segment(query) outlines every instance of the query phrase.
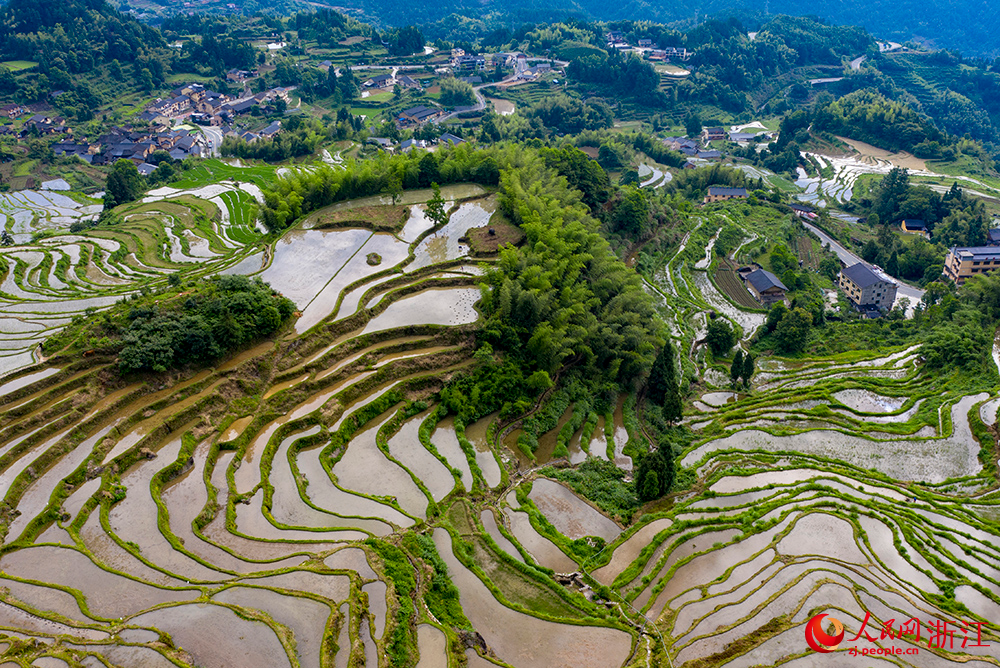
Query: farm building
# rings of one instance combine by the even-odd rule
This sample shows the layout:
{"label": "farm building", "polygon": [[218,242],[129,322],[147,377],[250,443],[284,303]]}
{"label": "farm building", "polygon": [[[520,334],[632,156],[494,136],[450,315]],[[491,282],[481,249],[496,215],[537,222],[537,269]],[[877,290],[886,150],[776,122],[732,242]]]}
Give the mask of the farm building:
{"label": "farm building", "polygon": [[758,302],[765,306],[784,301],[787,288],[774,274],[763,269],[757,269],[746,276],[745,283],[748,290]]}

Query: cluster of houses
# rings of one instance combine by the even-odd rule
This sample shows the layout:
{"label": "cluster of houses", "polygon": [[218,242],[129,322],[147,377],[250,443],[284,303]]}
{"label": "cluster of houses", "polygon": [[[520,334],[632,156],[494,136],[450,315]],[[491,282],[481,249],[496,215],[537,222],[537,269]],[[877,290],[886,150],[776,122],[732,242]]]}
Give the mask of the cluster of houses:
{"label": "cluster of houses", "polygon": [[[63,134],[71,135],[73,131],[71,127],[67,126],[64,118],[43,112],[34,114],[17,129],[10,125],[0,125],[0,136],[16,136],[21,139],[32,135],[39,136],[47,136]],[[17,105],[6,105],[20,108],[23,113],[27,113],[26,109]],[[23,114],[18,114],[9,118],[16,118]]]}
{"label": "cluster of houses", "polygon": [[99,165],[113,164],[121,159],[128,159],[135,163],[141,171],[151,172],[155,167],[147,163],[146,159],[155,151],[166,151],[173,160],[182,160],[189,157],[201,157],[205,151],[202,136],[185,129],[179,129],[153,133],[132,131],[114,127],[110,132],[100,137],[95,141],[79,140],[54,143],[52,148],[56,156],[75,156],[90,164]]}
{"label": "cluster of houses", "polygon": [[[841,269],[838,279],[838,287],[844,292],[852,306],[864,316],[870,318],[877,318],[892,308],[896,298],[898,283],[880,269],[863,261]],[[767,308],[779,302],[784,302],[788,289],[777,276],[755,264],[751,266],[739,267],[738,273],[748,291],[758,303]]]}
{"label": "cluster of houses", "polygon": [[440,108],[421,105],[403,110],[396,118],[397,125],[401,128],[414,128],[436,120],[444,115],[444,111]]}
{"label": "cluster of houses", "polygon": [[666,47],[662,48],[649,39],[639,39],[634,46],[628,43],[623,32],[619,31],[609,31],[606,35],[607,48],[622,51],[629,51],[633,50],[646,53],[649,59],[658,61],[671,60],[679,60],[686,61],[691,57],[692,52],[683,47]]}
{"label": "cluster of houses", "polygon": [[[672,150],[677,151],[691,158],[695,158],[703,160],[720,160],[723,154],[718,150],[702,148],[699,141],[685,137],[668,137],[662,140],[666,146]],[[685,168],[692,168],[696,166],[693,162],[685,165]]]}
{"label": "cluster of houses", "polygon": [[381,90],[391,90],[398,85],[403,88],[411,88],[419,90],[423,87],[419,81],[407,75],[397,73],[396,75],[388,74],[378,75],[367,80],[362,83],[362,88],[372,91]]}
{"label": "cluster of houses", "polygon": [[454,146],[460,144],[465,143],[465,140],[453,134],[445,132],[436,139],[431,140],[411,139],[404,140],[398,144],[390,138],[372,137],[366,140],[367,144],[377,146],[380,150],[390,153],[398,152],[407,153],[415,149],[431,149],[436,146]]}
{"label": "cluster of houses", "polygon": [[279,98],[288,103],[293,87],[276,88],[250,96],[235,98],[228,95],[207,89],[200,83],[190,83],[175,89],[169,98],[157,100],[151,104],[136,118],[140,121],[167,126],[172,120],[185,119],[204,125],[220,125],[230,122],[237,116],[250,112],[256,107],[263,107],[271,105]]}

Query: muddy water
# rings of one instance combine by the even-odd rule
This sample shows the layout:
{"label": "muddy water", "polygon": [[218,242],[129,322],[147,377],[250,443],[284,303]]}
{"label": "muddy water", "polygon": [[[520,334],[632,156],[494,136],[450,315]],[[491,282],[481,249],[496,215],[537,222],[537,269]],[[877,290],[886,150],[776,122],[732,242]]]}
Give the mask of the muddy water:
{"label": "muddy water", "polygon": [[889,397],[876,394],[869,390],[842,390],[832,396],[839,402],[859,412],[870,413],[890,413],[898,411],[902,408],[906,401],[906,397]]}
{"label": "muddy water", "polygon": [[[236,514],[237,532],[264,541],[286,540],[300,542],[322,542],[333,547],[337,545],[332,541],[342,541],[363,540],[368,536],[360,531],[341,530],[341,528],[347,521],[331,515],[328,517],[318,512],[317,518],[326,522],[317,526],[318,531],[290,528],[280,528],[270,523],[263,513],[262,503],[263,491],[258,491],[247,505],[236,504]],[[310,526],[305,524],[296,526]],[[275,521],[280,521],[276,516]]]}
{"label": "muddy water", "polygon": [[509,524],[510,532],[527,551],[540,565],[561,573],[569,573],[578,570],[577,564],[567,556],[553,543],[538,533],[531,525],[527,514],[522,512],[513,512],[506,508],[504,512]]}
{"label": "muddy water", "polygon": [[[318,510],[308,505],[301,497],[288,460],[288,451],[291,444],[300,438],[319,431],[318,425],[303,432],[289,436],[284,440],[276,451],[272,465],[270,482],[274,487],[271,512],[275,520],[284,525],[325,529],[337,527],[354,528],[364,531],[381,531],[385,529],[384,524],[375,521],[342,517]],[[329,511],[351,515],[353,509],[345,504],[328,507]],[[317,446],[310,452],[318,452],[321,446]],[[334,540],[339,539],[331,535]]]}
{"label": "muddy water", "polygon": [[489,424],[495,419],[497,414],[492,414],[466,427],[465,432],[466,437],[474,447],[476,451],[476,461],[482,472],[487,484],[492,488],[496,487],[502,480],[500,467],[490,445],[487,435]]}
{"label": "muddy water", "polygon": [[593,576],[603,584],[610,585],[623,570],[638,557],[642,549],[646,547],[659,532],[668,528],[673,522],[669,519],[660,519],[647,524],[615,549],[612,559],[607,565],[593,572]]}
{"label": "muddy water", "polygon": [[540,478],[534,481],[529,497],[558,531],[570,539],[575,540],[584,536],[598,536],[610,543],[621,533],[621,527],[581,499],[573,492],[561,484],[544,478]]}
{"label": "muddy water", "polygon": [[426,348],[390,354],[383,357],[373,366],[376,368],[380,368],[393,362],[406,359],[434,354],[446,350],[458,350],[449,346],[435,346]]}
{"label": "muddy water", "polygon": [[364,551],[359,548],[350,547],[339,550],[324,560],[324,564],[329,568],[336,570],[341,569],[345,569],[355,571],[362,579],[369,580],[377,579],[377,575],[371,567]]}
{"label": "muddy water", "polygon": [[8,589],[11,595],[19,601],[26,603],[32,607],[42,611],[51,611],[77,623],[85,624],[90,621],[82,612],[75,598],[70,594],[57,589],[25,583],[9,579],[1,579],[0,585]]}
{"label": "muddy water", "polygon": [[99,617],[110,618],[129,616],[159,603],[188,600],[198,596],[197,590],[173,591],[156,588],[100,569],[82,554],[72,549],[49,546],[39,546],[24,549],[4,555],[0,560],[0,567],[5,573],[17,577],[42,581],[80,590],[86,598],[90,611]]}
{"label": "muddy water", "polygon": [[570,405],[559,419],[555,428],[542,434],[538,438],[538,446],[534,454],[537,464],[544,464],[549,462],[553,459],[554,451],[557,445],[558,435],[564,425],[572,418],[573,410],[573,405]]}
{"label": "muddy water", "polygon": [[348,668],[351,652],[350,623],[350,606],[346,602],[340,609],[342,616],[340,630],[337,641],[338,649],[334,658],[335,662],[334,664],[335,668]]}
{"label": "muddy water", "polygon": [[364,585],[362,589],[368,596],[368,606],[373,634],[376,638],[380,638],[384,632],[385,628],[387,607],[387,602],[386,597],[387,587],[385,583],[380,581],[376,581]]}
{"label": "muddy water", "polygon": [[822,430],[808,431],[791,436],[773,436],[762,431],[749,429],[709,442],[688,453],[681,461],[682,466],[690,466],[708,453],[719,449],[789,451],[834,457],[864,468],[873,468],[899,480],[921,480],[934,483],[942,482],[947,478],[974,475],[982,469],[978,459],[978,443],[971,435],[967,415],[972,406],[989,397],[984,392],[977,395],[964,397],[952,407],[953,436],[942,439],[915,439],[895,438],[875,441],[834,431]]}
{"label": "muddy water", "polygon": [[[236,504],[237,520],[237,532],[240,525],[239,519],[241,512],[244,518],[243,528],[262,529],[263,534],[255,534],[256,539],[237,535],[227,530],[225,509],[228,498],[225,476],[227,466],[234,453],[230,452],[220,456],[212,474],[212,485],[218,492],[217,501],[222,509],[204,531],[204,535],[215,544],[229,548],[238,554],[254,560],[270,560],[279,559],[293,553],[299,553],[305,550],[316,552],[331,550],[339,546],[337,543],[325,543],[317,541],[329,539],[329,535],[318,533],[278,529],[260,517],[262,492],[258,492],[253,498],[249,510],[242,504]],[[341,532],[333,535],[338,539],[342,539],[345,534],[353,534],[362,539],[367,536],[361,532]],[[269,542],[271,541],[304,541],[307,545],[298,545],[292,542]]]}
{"label": "muddy water", "polygon": [[450,471],[422,445],[419,439],[419,429],[421,422],[428,416],[429,411],[408,420],[388,442],[390,454],[422,481],[435,501],[439,501],[455,488],[455,480]]}
{"label": "muddy water", "polygon": [[296,229],[286,233],[274,246],[274,257],[270,265],[261,275],[262,279],[302,309],[313,299],[373,234],[370,230],[356,229],[334,230],[329,231]]}
{"label": "muddy water", "polygon": [[344,455],[331,471],[343,488],[374,496],[392,495],[407,513],[425,519],[428,499],[405,470],[387,459],[376,444],[376,435],[384,420],[357,434],[352,438]]}
{"label": "muddy water", "polygon": [[16,478],[35,461],[35,459],[50,447],[54,446],[69,431],[68,429],[59,433],[48,440],[40,443],[21,455],[18,459],[0,474],[0,490],[9,490],[11,485]]}
{"label": "muddy water", "polygon": [[420,624],[417,629],[419,660],[415,668],[448,668],[447,638],[441,630],[429,624]]}
{"label": "muddy water", "polygon": [[300,453],[297,462],[300,473],[309,483],[306,490],[310,500],[316,506],[346,515],[356,515],[360,517],[380,518],[381,522],[365,524],[366,530],[377,535],[386,535],[391,532],[391,527],[384,522],[390,522],[402,526],[411,526],[414,521],[395,509],[371,499],[347,492],[337,487],[331,480],[329,475],[319,461],[321,449],[317,447]]}
{"label": "muddy water", "polygon": [[[409,245],[388,234],[378,233],[367,239],[357,252],[337,271],[308,304],[304,306],[302,315],[295,324],[295,332],[300,333],[306,331],[334,312],[341,294],[347,286],[359,279],[397,265],[407,257]],[[367,257],[371,252],[382,256],[382,261],[379,265],[373,266],[368,264]],[[337,314],[339,318],[352,314],[355,309],[345,309]]]}
{"label": "muddy water", "polygon": [[452,214],[447,224],[423,240],[414,250],[414,261],[405,267],[408,272],[434,264],[460,258],[466,255],[469,250],[468,245],[458,240],[471,228],[486,226],[495,210],[495,201],[463,203],[456,212]]}
{"label": "muddy water", "polygon": [[296,378],[273,385],[264,395],[263,398],[265,400],[276,394],[297,384],[305,380],[309,377],[309,374],[304,374]]}
{"label": "muddy water", "polygon": [[79,629],[57,622],[47,620],[29,613],[7,602],[0,601],[0,625],[8,627],[18,628],[30,632],[53,635],[65,635],[87,640],[101,640],[109,638],[107,633],[89,629]]}
{"label": "muddy water", "polygon": [[631,649],[631,638],[626,632],[606,628],[563,625],[531,617],[502,606],[492,595],[485,585],[453,555],[450,537],[443,529],[435,529],[434,536],[437,550],[446,563],[453,580],[459,590],[462,607],[470,621],[501,660],[521,668],[550,668],[554,666],[573,666],[577,668],[606,668],[623,665]]}
{"label": "muddy water", "polygon": [[605,416],[599,417],[595,428],[588,446],[590,456],[596,457],[608,461],[607,448],[607,444],[605,428]]}
{"label": "muddy water", "polygon": [[136,543],[144,557],[165,570],[179,576],[185,580],[215,582],[227,579],[226,575],[208,568],[189,557],[175,550],[161,533],[157,525],[158,509],[150,490],[150,482],[156,473],[177,459],[181,446],[181,435],[177,436],[159,449],[157,460],[141,460],[123,475],[121,482],[127,489],[126,498],[113,506],[109,513],[110,526],[116,535],[123,541]]}
{"label": "muddy water", "polygon": [[275,621],[290,628],[294,635],[297,652],[302,668],[320,668],[323,637],[327,618],[332,614],[328,606],[308,598],[288,596],[267,590],[242,587],[233,587],[222,592],[214,597],[215,601],[236,605],[246,608],[265,611]]}
{"label": "muddy water", "polygon": [[133,624],[154,627],[170,633],[177,646],[182,647],[191,654],[196,664],[209,668],[230,668],[237,665],[254,666],[290,666],[287,656],[275,633],[265,624],[242,619],[229,609],[221,606],[199,603],[157,610],[139,616],[132,620]]}
{"label": "muddy water", "polygon": [[375,373],[375,370],[369,370],[348,377],[336,383],[295,409],[289,413],[289,420],[298,419],[325,405],[331,397],[352,385],[366,378]]}
{"label": "muddy water", "polygon": [[53,490],[57,484],[74,471],[91,455],[96,444],[112,429],[113,425],[108,425],[84,441],[54,464],[51,468],[33,482],[27,489],[18,504],[17,509],[20,514],[10,526],[7,538],[15,539],[40,512],[47,507]]}
{"label": "muddy water", "polygon": [[467,458],[458,441],[454,428],[453,419],[449,417],[438,422],[437,426],[431,436],[431,441],[439,452],[449,463],[452,468],[461,471],[461,483],[467,490],[472,488],[473,477]]}
{"label": "muddy water", "polygon": [[394,302],[383,312],[369,321],[361,333],[363,334],[410,325],[428,324],[447,325],[458,325],[474,322],[479,318],[474,306],[481,296],[478,288],[443,288],[441,289],[430,289],[405,297]]}
{"label": "muddy water", "polygon": [[45,369],[24,375],[16,379],[0,384],[0,397],[4,396],[29,385],[35,382],[59,373],[62,369],[56,367]]}
{"label": "muddy water", "polygon": [[161,497],[168,510],[171,530],[181,539],[185,548],[194,554],[222,569],[243,573],[261,570],[295,566],[306,560],[305,556],[291,557],[276,563],[262,564],[252,564],[237,558],[218,547],[203,540],[193,532],[192,524],[207,503],[208,497],[203,478],[203,473],[211,443],[205,441],[197,447],[193,455],[194,465],[187,471],[166,485],[161,492]]}
{"label": "muddy water", "polygon": [[623,414],[625,398],[623,394],[619,400],[614,413],[614,434],[613,438],[614,442],[615,454],[614,462],[618,467],[630,472],[634,466],[631,457],[625,456],[623,451],[629,440],[629,434],[624,424],[624,416]]}
{"label": "muddy water", "polygon": [[254,417],[253,415],[248,415],[233,422],[224,434],[220,437],[220,441],[230,441],[238,437],[252,421]]}
{"label": "muddy water", "polygon": [[372,633],[370,627],[370,622],[367,620],[362,620],[359,635],[364,648],[365,660],[365,666],[378,666],[378,651],[376,643],[372,639]]}
{"label": "muddy water", "polygon": [[481,512],[480,518],[483,525],[487,532],[497,545],[503,550],[519,561],[524,562],[524,560],[520,553],[509,539],[501,533],[497,525],[496,518],[492,510],[486,509]]}
{"label": "muddy water", "polygon": [[260,482],[260,463],[259,459],[271,437],[279,427],[290,419],[280,418],[267,426],[247,447],[239,466],[234,472],[235,492],[242,494],[247,493]]}
{"label": "muddy water", "polygon": [[86,482],[71,493],[69,497],[63,502],[62,508],[73,518],[79,513],[86,501],[95,494],[100,487],[101,483],[101,478],[95,478]]}

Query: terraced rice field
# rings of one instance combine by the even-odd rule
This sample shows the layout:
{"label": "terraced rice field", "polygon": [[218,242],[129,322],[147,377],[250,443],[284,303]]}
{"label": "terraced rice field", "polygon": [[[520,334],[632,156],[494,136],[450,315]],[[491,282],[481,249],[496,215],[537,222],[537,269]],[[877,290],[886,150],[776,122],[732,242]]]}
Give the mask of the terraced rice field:
{"label": "terraced rice field", "polygon": [[[695,666],[779,666],[864,665],[933,666],[1000,664],[996,622],[1000,601],[1000,527],[997,523],[995,479],[983,466],[975,423],[997,419],[989,393],[944,389],[920,365],[919,346],[847,357],[789,362],[761,358],[752,393],[723,392],[727,379],[702,366],[700,356],[690,359],[710,388],[685,418],[698,437],[678,462],[697,473],[699,488],[677,498],[669,512],[648,516],[621,534],[596,565],[595,578],[613,589],[657,629],[661,649],[652,665]],[[697,250],[681,249],[655,283],[665,304],[692,314],[716,302],[702,289],[707,285],[683,258],[697,257]],[[819,655],[806,645],[805,624],[818,613],[839,619],[847,634],[835,653]],[[938,620],[948,620],[956,642],[927,641]],[[922,636],[912,634],[900,636],[899,629],[916,617]],[[895,637],[882,632],[886,623],[896,629]],[[985,453],[993,450],[992,436],[987,437]],[[682,320],[681,335],[691,331]]]}
{"label": "terraced rice field", "polygon": [[[2,317],[20,354],[0,383],[0,487],[6,495],[0,514],[4,548],[0,558],[0,643],[16,665],[249,666],[447,665],[458,660],[487,661],[478,654],[517,665],[622,665],[637,647],[630,622],[554,582],[502,523],[483,523],[482,516],[506,518],[502,510],[513,459],[491,446],[492,418],[465,428],[447,420],[431,399],[451,374],[470,363],[479,267],[468,263],[465,230],[487,223],[495,207],[491,197],[460,204],[444,227],[434,229],[417,206],[398,235],[354,229],[292,230],[270,247],[261,248],[253,217],[256,200],[252,177],[233,180],[190,188],[162,188],[125,210],[123,224],[73,235],[65,233],[3,251],[8,264]],[[260,273],[303,311],[295,330],[196,373],[174,374],[159,382],[108,382],[111,359],[34,358],[34,347],[68,319],[179,274],[186,279],[219,272]],[[452,619],[431,594],[427,569],[437,562],[458,585],[462,608]],[[520,514],[539,561],[562,554]],[[569,492],[578,517],[601,515]],[[367,252],[379,252],[381,265],[364,262]],[[604,517],[605,530],[616,536],[621,529]],[[538,648],[520,642],[525,633],[537,639]]]}
{"label": "terraced rice field", "polygon": [[[726,298],[708,277],[721,220],[709,211],[690,223],[684,245],[646,285],[659,299],[684,365],[707,389],[685,419],[696,439],[678,460],[698,482],[670,503],[647,507],[625,526],[564,485],[541,475],[549,461],[601,458],[630,471],[637,398],[621,396],[605,416],[554,391],[536,409],[546,427],[533,435],[494,415],[460,425],[434,399],[448,378],[471,363],[479,272],[458,239],[492,215],[493,196],[462,202],[444,227],[433,229],[418,205],[397,235],[363,229],[294,229],[266,248],[254,234],[252,178],[228,176],[225,184],[161,191],[132,206],[120,227],[57,236],[7,250],[0,324],[26,356],[0,379],[0,642],[4,660],[19,666],[280,666],[314,668],[361,666],[794,666],[853,665],[849,650],[898,647],[901,653],[860,659],[862,664],[924,667],[1000,665],[1000,524],[992,477],[979,460],[981,421],[995,422],[997,398],[942,386],[922,371],[917,347],[812,360],[760,359],[752,393],[734,393],[694,346],[711,309],[751,334],[764,316]],[[167,374],[153,382],[116,381],[108,358],[31,358],[36,344],[69,318],[178,273],[186,278],[220,272],[260,273],[302,310],[297,327],[199,372]],[[836,653],[814,654],[805,643],[804,624],[819,612],[838,618],[849,634]],[[952,646],[929,646],[927,624],[935,619],[959,622]],[[917,617],[923,636],[878,637],[883,624]],[[982,622],[982,646],[969,647],[971,622]],[[850,640],[866,621],[876,640]],[[376,267],[363,260],[374,248],[383,259]],[[748,228],[736,210],[724,222]],[[580,542],[608,547],[580,552]]]}

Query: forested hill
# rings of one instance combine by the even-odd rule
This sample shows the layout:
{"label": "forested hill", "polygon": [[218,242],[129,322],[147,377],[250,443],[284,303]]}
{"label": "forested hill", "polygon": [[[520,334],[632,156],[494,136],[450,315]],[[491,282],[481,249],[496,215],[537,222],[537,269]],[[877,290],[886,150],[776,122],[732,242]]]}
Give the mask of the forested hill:
{"label": "forested hill", "polygon": [[[425,24],[435,22],[455,14],[490,28],[506,28],[527,22],[549,22],[575,16],[589,20],[615,21],[624,20],[676,23],[678,28],[686,29],[711,16],[737,16],[748,26],[765,23],[772,17],[765,14],[765,5],[770,14],[809,15],[837,24],[862,26],[878,38],[900,42],[916,40],[937,48],[954,49],[969,55],[1000,57],[1000,15],[982,0],[817,0],[805,4],[799,0],[769,0],[766,6],[762,0],[630,0],[618,3],[609,3],[598,0],[569,0],[541,5],[530,0],[446,0],[434,3],[413,3],[400,0],[347,0],[342,6],[360,10],[367,19],[392,25]],[[451,17],[444,24],[459,22]]]}
{"label": "forested hill", "polygon": [[166,46],[159,32],[117,11],[105,0],[11,0],[0,11],[0,54],[4,59],[36,61],[63,71],[72,73],[87,72],[96,65],[114,60],[126,63],[138,59],[149,50]]}

